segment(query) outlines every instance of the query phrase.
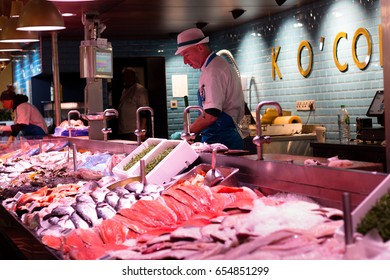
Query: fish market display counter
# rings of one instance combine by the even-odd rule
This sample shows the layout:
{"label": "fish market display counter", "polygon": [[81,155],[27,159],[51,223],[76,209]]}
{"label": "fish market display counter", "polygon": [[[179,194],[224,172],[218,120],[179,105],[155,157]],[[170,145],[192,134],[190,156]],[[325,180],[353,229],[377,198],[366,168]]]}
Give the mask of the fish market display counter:
{"label": "fish market display counter", "polygon": [[[234,156],[222,154],[218,154],[216,161],[220,168],[227,167],[236,169],[234,176],[237,186],[220,188],[216,195],[221,198],[225,191],[230,199],[238,187],[244,191],[239,195],[246,194],[250,196],[254,195],[256,189],[265,195],[272,195],[278,193],[291,193],[308,197],[325,207],[333,207],[337,209],[342,209],[342,195],[345,191],[351,194],[352,207],[354,208],[377,186],[385,179],[386,173],[374,172],[341,168],[332,168],[321,166],[306,166],[299,161],[295,161],[290,158],[266,158],[262,161],[256,160],[256,155]],[[63,259],[62,255],[47,246],[50,243],[52,247],[61,246],[51,243],[60,239],[46,240],[46,246],[40,237],[33,231],[26,227],[25,221],[20,221],[20,216],[10,212],[1,204],[0,212],[1,253],[5,254],[2,258],[25,259]],[[139,146],[118,143],[71,138],[67,138],[69,145],[75,147],[80,151],[92,151],[109,152],[113,154],[129,154]],[[200,153],[198,159],[187,169],[189,170],[199,165],[211,163],[211,153]],[[122,255],[117,254],[116,258],[137,258],[141,255],[128,255],[131,253],[121,250]],[[165,202],[174,200],[175,188],[171,187],[169,191],[172,197]],[[167,256],[159,255],[158,258],[174,258],[183,259],[183,256]],[[209,222],[209,218],[205,219],[201,218],[196,223]],[[247,213],[248,206],[241,206],[238,208]],[[121,249],[122,244],[115,244],[116,251]],[[28,221],[30,225],[37,222],[33,219]],[[129,217],[134,217],[135,212],[129,212]],[[47,222],[50,218],[50,214],[42,221]],[[78,255],[69,255],[73,258],[82,257]],[[97,183],[92,182],[88,187],[92,187]],[[199,195],[210,195],[210,193],[199,193]],[[52,198],[55,192],[50,189]],[[89,254],[96,253],[94,250],[90,250]],[[96,230],[87,232],[96,234]],[[88,255],[92,260],[94,255]],[[220,201],[219,197],[213,201]],[[151,216],[156,210],[150,212]],[[110,229],[109,224],[104,224]],[[195,188],[191,192],[199,190]],[[198,201],[204,201],[200,197]],[[230,257],[235,258],[233,253]],[[146,201],[143,206],[147,206]],[[92,225],[95,221],[90,221]],[[103,230],[100,225],[99,230]],[[164,231],[164,228],[158,230]]]}

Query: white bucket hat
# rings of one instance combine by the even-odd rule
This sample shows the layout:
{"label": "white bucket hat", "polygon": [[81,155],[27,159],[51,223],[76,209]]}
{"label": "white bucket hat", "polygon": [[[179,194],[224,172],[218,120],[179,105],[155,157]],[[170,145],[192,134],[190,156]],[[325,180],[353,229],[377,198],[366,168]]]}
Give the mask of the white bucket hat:
{"label": "white bucket hat", "polygon": [[209,41],[209,36],[205,37],[204,33],[199,29],[197,28],[192,28],[184,31],[179,34],[177,38],[177,45],[178,49],[175,53],[176,56],[186,49],[195,45],[201,44],[210,42]]}

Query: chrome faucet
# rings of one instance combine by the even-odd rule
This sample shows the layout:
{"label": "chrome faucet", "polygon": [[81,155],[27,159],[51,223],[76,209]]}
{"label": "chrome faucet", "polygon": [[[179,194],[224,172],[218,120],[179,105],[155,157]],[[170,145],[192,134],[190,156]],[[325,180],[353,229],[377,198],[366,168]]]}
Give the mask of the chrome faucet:
{"label": "chrome faucet", "polygon": [[107,141],[108,139],[108,133],[112,133],[112,129],[107,127],[109,126],[108,125],[107,120],[111,118],[114,115],[117,119],[118,117],[118,111],[114,109],[106,109],[103,113],[103,118],[104,126],[101,131],[104,135],[104,141]]}
{"label": "chrome faucet", "polygon": [[263,101],[258,104],[256,108],[256,135],[253,140],[253,142],[257,147],[257,159],[259,160],[263,160],[263,151],[262,146],[264,143],[268,143],[267,144],[271,142],[271,137],[269,136],[262,136],[262,128],[260,115],[260,111],[263,106],[268,105],[272,105],[276,107],[278,111],[279,116],[283,115],[282,109],[279,103],[275,101]]}
{"label": "chrome faucet", "polygon": [[141,128],[141,123],[140,112],[143,111],[149,111],[151,115],[152,136],[153,138],[154,136],[154,110],[150,107],[146,106],[144,107],[139,107],[136,112],[136,120],[137,128],[134,133],[137,137],[137,144],[140,145],[141,143],[141,138],[146,135],[146,130]]}
{"label": "chrome faucet", "polygon": [[70,116],[73,114],[77,114],[79,119],[81,116],[80,112],[77,110],[70,110],[68,113],[68,125],[69,137],[72,137],[71,132],[73,129],[74,131],[74,127],[75,126],[71,125],[71,120]]}
{"label": "chrome faucet", "polygon": [[184,110],[184,123],[183,128],[184,132],[181,135],[181,139],[188,141],[195,139],[196,136],[195,133],[191,133],[190,130],[191,121],[190,116],[190,110],[194,109],[199,111],[202,115],[204,115],[204,111],[202,107],[200,106],[187,106]]}

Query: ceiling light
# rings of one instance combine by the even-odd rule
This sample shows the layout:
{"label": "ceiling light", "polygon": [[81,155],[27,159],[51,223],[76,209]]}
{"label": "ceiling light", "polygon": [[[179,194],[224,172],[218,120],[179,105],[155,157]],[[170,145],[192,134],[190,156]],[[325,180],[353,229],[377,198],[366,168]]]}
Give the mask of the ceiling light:
{"label": "ceiling light", "polygon": [[15,0],[17,1],[12,1],[11,4],[10,16],[8,17],[19,17],[21,14],[23,10],[23,7],[24,5],[22,1]]}
{"label": "ceiling light", "polygon": [[242,15],[245,11],[246,10],[240,9],[235,9],[231,11],[233,18],[236,19]]}
{"label": "ceiling light", "polygon": [[22,42],[26,43],[39,41],[38,33],[36,32],[26,31],[22,31],[16,30],[16,26],[18,21],[18,18],[9,18],[7,23],[3,29],[0,33],[0,42],[10,43],[11,42],[21,43]]}
{"label": "ceiling light", "polygon": [[1,43],[0,41],[0,52],[12,52],[21,51],[23,50],[20,44],[16,43]]}
{"label": "ceiling light", "polygon": [[78,14],[67,12],[62,13],[62,16],[65,17],[70,17],[75,16]]}
{"label": "ceiling light", "polygon": [[275,0],[276,2],[279,6],[283,5],[286,1],[287,0]]}
{"label": "ceiling light", "polygon": [[51,31],[65,29],[63,17],[57,8],[52,2],[45,0],[30,0],[26,5],[22,14],[19,18],[17,26],[17,30],[28,31]]}
{"label": "ceiling light", "polygon": [[295,28],[299,28],[303,27],[303,24],[299,22],[298,23],[294,23],[293,26]]}
{"label": "ceiling light", "polygon": [[7,53],[0,53],[0,62],[9,61],[10,61],[11,58],[9,54]]}

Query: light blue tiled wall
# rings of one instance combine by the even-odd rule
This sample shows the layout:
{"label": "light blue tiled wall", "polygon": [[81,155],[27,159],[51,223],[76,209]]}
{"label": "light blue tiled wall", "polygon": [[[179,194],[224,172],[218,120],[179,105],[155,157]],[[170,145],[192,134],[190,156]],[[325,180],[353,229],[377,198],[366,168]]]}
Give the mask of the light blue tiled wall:
{"label": "light blue tiled wall", "polygon": [[[340,0],[336,1],[318,1],[314,4],[269,18],[251,23],[231,30],[212,35],[212,42],[215,49],[227,48],[232,52],[240,67],[241,75],[253,79],[254,84],[251,88],[250,108],[254,110],[258,102],[264,100],[274,100],[279,101],[283,108],[301,117],[303,123],[320,123],[326,126],[328,139],[337,139],[337,111],[341,104],[345,104],[351,116],[353,137],[355,137],[355,123],[356,117],[365,117],[369,105],[376,91],[383,88],[383,73],[379,61],[379,45],[378,26],[381,22],[379,1],[361,1]],[[366,69],[362,71],[355,65],[352,55],[352,40],[357,28],[364,28],[369,31],[373,45],[371,61]],[[311,74],[306,78],[299,73],[297,59],[297,53],[300,42],[308,40],[313,49],[313,66]],[[347,32],[348,40],[340,40],[337,54],[341,63],[347,62],[349,66],[347,72],[339,72],[333,60],[333,48],[334,38],[340,32]],[[312,113],[295,111],[295,101],[311,99],[316,100],[316,111]],[[282,80],[277,75],[274,81],[272,78],[271,57],[272,48],[281,47],[277,63],[281,72]],[[364,61],[368,51],[366,38],[362,35],[356,43],[359,61]],[[302,53],[302,68],[307,68],[307,53],[305,49]],[[320,36],[326,37],[323,51],[319,50]],[[295,27],[298,18],[301,18],[302,27]]]}
{"label": "light blue tiled wall", "polygon": [[[296,10],[290,11],[210,35],[210,45],[214,50],[227,49],[231,51],[238,63],[241,75],[252,79],[250,108],[254,110],[258,102],[265,100],[277,100],[286,109],[301,117],[303,123],[321,123],[327,127],[327,139],[336,139],[337,135],[336,112],[341,104],[345,104],[350,112],[353,132],[355,131],[355,117],[364,117],[375,91],[383,88],[383,70],[379,63],[379,45],[378,26],[381,22],[380,15],[380,1],[326,0],[322,0]],[[172,98],[171,76],[177,74],[187,74],[189,87],[189,104],[195,106],[197,83],[200,72],[183,64],[182,58],[174,55],[176,48],[176,39],[166,40],[116,41],[108,39],[113,45],[114,57],[133,57],[164,56],[166,61],[166,73],[168,120],[169,134],[183,129],[183,118],[184,100],[177,98],[179,109],[170,109],[169,105]],[[366,28],[370,34],[373,48],[371,60],[364,72],[355,65],[352,56],[352,39],[357,28]],[[60,71],[79,71],[78,52],[79,42],[62,42],[59,36],[59,57]],[[314,58],[312,71],[306,79],[298,72],[297,55],[299,43],[304,40],[309,41],[313,49]],[[336,67],[333,60],[333,41],[338,32],[347,32],[348,40],[341,39],[338,49],[338,57],[341,63],[347,62],[350,66],[346,72],[340,72]],[[315,99],[317,109],[312,113],[295,111],[295,100]],[[271,74],[271,49],[281,46],[277,63],[282,75],[282,80],[277,75],[274,81]],[[363,62],[367,52],[367,43],[362,35],[357,44],[358,59]],[[302,69],[307,67],[307,53],[305,49],[302,53]],[[326,37],[323,51],[318,50],[320,36]],[[297,18],[301,19],[302,27],[294,27]],[[50,43],[43,45],[43,51],[50,51]],[[51,67],[50,63],[43,61],[43,67]],[[252,36],[256,32],[261,36]]]}

